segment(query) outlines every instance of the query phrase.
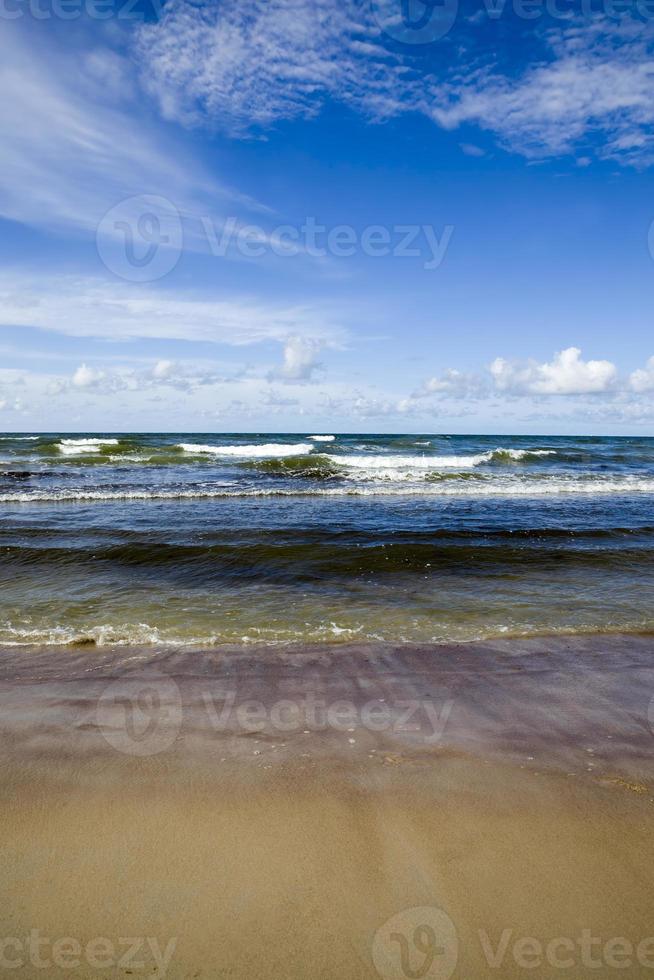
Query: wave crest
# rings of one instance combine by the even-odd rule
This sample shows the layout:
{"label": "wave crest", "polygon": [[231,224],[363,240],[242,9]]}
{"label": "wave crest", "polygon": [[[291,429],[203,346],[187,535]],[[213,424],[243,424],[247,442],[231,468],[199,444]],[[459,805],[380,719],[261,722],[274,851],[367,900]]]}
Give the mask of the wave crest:
{"label": "wave crest", "polygon": [[535,449],[515,449],[498,447],[497,449],[491,451],[487,454],[490,460],[501,462],[506,461],[514,462],[545,457],[557,454],[556,450],[545,449],[541,450]]}
{"label": "wave crest", "polygon": [[556,454],[555,450],[510,449],[500,447],[485,452],[471,455],[433,455],[395,455],[389,454],[371,455],[331,455],[327,457],[331,461],[355,472],[357,477],[363,479],[405,480],[414,478],[417,474],[422,477],[437,478],[438,471],[447,470],[468,471],[483,464],[496,463],[514,463]]}
{"label": "wave crest", "polygon": [[45,491],[0,493],[0,503],[22,504],[39,503],[113,501],[185,500],[225,498],[337,496],[457,496],[511,498],[515,497],[536,498],[552,495],[609,495],[654,494],[654,478],[626,477],[622,479],[579,478],[555,479],[544,481],[532,480],[503,482],[491,480],[460,481],[455,479],[440,481],[407,482],[402,485],[376,484],[368,487],[345,483],[333,488],[271,488],[261,489],[235,488],[231,483],[193,488],[176,488],[157,490],[143,488],[99,489],[68,488]]}
{"label": "wave crest", "polygon": [[62,439],[57,445],[59,452],[64,455],[78,455],[88,453],[100,453],[107,446],[119,446],[119,440],[115,438],[87,438],[75,439],[70,438],[66,439]]}
{"label": "wave crest", "polygon": [[310,454],[314,447],[309,443],[248,445],[236,446],[218,446],[207,444],[193,444],[179,443],[176,448],[188,453],[214,455],[219,456],[243,458],[254,457],[262,458],[271,457],[281,457]]}
{"label": "wave crest", "polygon": [[258,471],[274,475],[293,477],[301,477],[315,479],[327,479],[336,477],[342,472],[340,468],[332,463],[327,456],[319,454],[305,455],[268,458],[251,462],[245,465]]}

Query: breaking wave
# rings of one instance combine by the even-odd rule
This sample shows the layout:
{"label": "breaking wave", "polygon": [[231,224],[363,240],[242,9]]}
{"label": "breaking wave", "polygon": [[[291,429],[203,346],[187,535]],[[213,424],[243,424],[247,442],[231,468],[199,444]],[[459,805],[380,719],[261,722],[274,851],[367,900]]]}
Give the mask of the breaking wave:
{"label": "breaking wave", "polygon": [[218,446],[205,444],[182,443],[177,445],[178,449],[188,453],[199,454],[208,454],[217,456],[246,458],[251,457],[280,457],[300,455],[305,455],[312,452],[313,447],[310,443],[246,445],[237,446],[231,445]]}
{"label": "breaking wave", "polygon": [[92,438],[72,439],[63,439],[58,443],[57,447],[60,453],[64,455],[78,455],[88,453],[99,453],[106,446],[115,446],[119,445],[119,440],[115,438]]}
{"label": "breaking wave", "polygon": [[278,456],[249,462],[245,465],[251,469],[255,469],[259,472],[277,476],[290,477],[301,477],[313,479],[328,479],[336,477],[342,473],[341,468],[334,464],[327,456],[320,454],[280,457]]}
{"label": "breaking wave", "polygon": [[502,447],[472,455],[444,455],[440,456],[418,455],[407,456],[386,454],[378,455],[331,455],[327,457],[333,462],[356,471],[359,478],[396,479],[410,479],[416,472],[422,474],[444,470],[468,470],[484,464],[497,463],[513,463],[557,454],[555,450],[538,450],[506,449]]}
{"label": "breaking wave", "polygon": [[1,436],[0,471],[0,644],[179,644],[373,641],[432,642],[560,632],[654,630],[651,597],[654,592],[654,438],[342,433],[331,437],[323,417],[312,436],[298,433],[114,433],[72,432]]}
{"label": "breaking wave", "polygon": [[211,486],[152,489],[138,488],[69,488],[44,491],[0,493],[0,503],[23,503],[85,501],[134,501],[269,497],[354,496],[435,496],[458,497],[495,497],[502,498],[580,495],[654,494],[654,478],[625,477],[621,479],[577,478],[541,481],[445,480],[428,480],[396,486],[381,483],[366,487],[355,484],[342,483],[336,487],[289,488],[273,487],[262,489],[236,487],[230,483]]}

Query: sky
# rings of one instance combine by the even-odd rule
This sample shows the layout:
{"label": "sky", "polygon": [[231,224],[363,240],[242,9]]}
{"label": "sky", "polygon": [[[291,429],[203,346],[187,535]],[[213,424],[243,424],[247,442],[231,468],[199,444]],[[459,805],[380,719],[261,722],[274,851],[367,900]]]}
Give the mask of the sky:
{"label": "sky", "polygon": [[0,428],[6,431],[403,432],[654,434],[654,193],[654,0],[213,0],[0,0],[0,404]]}

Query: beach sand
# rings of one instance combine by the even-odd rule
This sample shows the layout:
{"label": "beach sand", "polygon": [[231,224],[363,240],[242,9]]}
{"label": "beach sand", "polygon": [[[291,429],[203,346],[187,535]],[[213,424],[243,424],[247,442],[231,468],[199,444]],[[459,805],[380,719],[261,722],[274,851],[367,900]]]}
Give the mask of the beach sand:
{"label": "beach sand", "polygon": [[261,978],[546,977],[654,976],[654,882],[654,776],[650,700],[654,694],[654,639],[605,635],[432,647],[229,648],[208,650],[133,648],[4,649],[0,652],[1,818],[0,935],[3,968],[19,977],[115,977],[136,976]]}

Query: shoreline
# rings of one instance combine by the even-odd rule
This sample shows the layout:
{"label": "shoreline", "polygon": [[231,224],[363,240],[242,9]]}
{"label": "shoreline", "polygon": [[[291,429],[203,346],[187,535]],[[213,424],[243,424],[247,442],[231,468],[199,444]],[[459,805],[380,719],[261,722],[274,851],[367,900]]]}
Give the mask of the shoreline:
{"label": "shoreline", "polygon": [[[572,956],[574,977],[612,976],[615,939],[623,936],[633,945],[626,977],[649,976],[645,942],[654,932],[651,918],[654,773],[649,705],[654,689],[654,639],[592,637],[425,647],[315,647],[265,656],[249,648],[196,651],[142,648],[39,650],[0,649],[0,767],[3,776],[0,899],[0,936],[16,939],[8,958],[23,955],[21,977],[123,977],[127,974],[173,978],[278,976],[402,980],[394,935],[411,942],[417,926],[432,923],[441,953],[426,978],[533,977],[521,940],[541,942],[539,977],[561,975],[547,949]],[[49,970],[35,966],[25,938],[35,930],[50,941],[40,950]],[[60,967],[52,948],[56,936],[79,953]],[[126,967],[121,937],[140,937],[139,955]],[[108,942],[101,971],[94,963],[99,937]],[[581,940],[588,931],[602,941],[586,951]],[[412,969],[423,961],[412,948]]]}
{"label": "shoreline", "polygon": [[[358,742],[343,737],[355,733],[369,749],[398,747],[407,751],[447,749],[512,761],[539,761],[554,768],[585,770],[611,767],[646,779],[651,773],[650,757],[654,742],[654,635],[590,634],[431,645],[357,644],[292,646],[234,645],[206,648],[168,647],[0,647],[0,732],[13,743],[13,752],[25,751],[41,726],[50,739],[76,731],[81,751],[101,753],[120,737],[128,702],[135,734],[134,753],[147,755],[170,749],[183,753],[195,739],[197,752],[205,744],[261,736],[288,735],[286,748],[293,753],[295,736],[311,736],[311,749],[323,753],[347,747],[350,754]],[[139,744],[139,725],[148,728],[153,750]],[[138,706],[142,687],[155,701]],[[33,727],[23,728],[21,711],[27,711]]]}

